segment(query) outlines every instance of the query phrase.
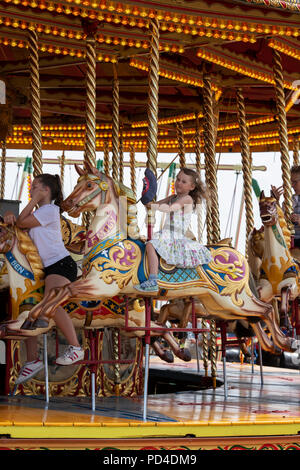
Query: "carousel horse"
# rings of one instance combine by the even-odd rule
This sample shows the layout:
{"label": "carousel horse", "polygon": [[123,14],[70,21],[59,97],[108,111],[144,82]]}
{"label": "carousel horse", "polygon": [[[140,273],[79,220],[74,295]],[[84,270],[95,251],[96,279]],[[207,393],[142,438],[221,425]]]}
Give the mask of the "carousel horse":
{"label": "carousel horse", "polygon": [[[21,326],[27,318],[30,310],[42,300],[44,289],[44,276],[42,263],[35,246],[26,231],[21,230],[15,226],[10,227],[0,221],[0,252],[4,254],[8,273],[11,303],[11,319],[0,323],[0,339],[25,339],[30,336],[35,336],[39,334],[39,330],[20,330]],[[130,299],[129,304],[122,296],[121,297],[107,298],[102,301],[84,302],[65,302],[62,307],[67,311],[76,327],[81,328],[101,328],[108,327],[125,328],[125,313],[128,312],[128,327],[141,328],[145,326],[144,316],[145,307],[139,299]],[[190,361],[190,354],[188,350],[181,348],[171,333],[164,333],[156,332],[153,336],[152,347],[158,356],[168,362],[173,362],[173,357],[171,352],[162,348],[159,342],[154,338],[162,335],[176,356],[186,361]],[[133,337],[141,337],[145,334],[141,329],[126,335]],[[54,321],[50,320],[48,330],[54,326]],[[159,327],[157,323],[151,322],[151,328]]]}
{"label": "carousel horse", "polygon": [[300,290],[299,277],[299,265],[295,260],[292,254],[291,245],[291,234],[287,226],[283,212],[274,197],[266,197],[262,191],[259,203],[261,219],[264,227],[263,236],[264,246],[262,251],[260,273],[257,285],[259,293],[260,299],[266,302],[271,302],[273,298],[279,297],[281,300],[280,304],[281,320],[287,320],[287,314],[289,306],[289,302],[295,300],[299,295]]}
{"label": "carousel horse", "polygon": [[[86,236],[82,278],[59,289],[52,289],[35,308],[31,310],[28,320],[21,328],[27,328],[40,315],[50,319],[58,306],[70,300],[97,300],[120,295],[137,298],[140,294],[133,287],[147,278],[147,263],[145,255],[145,245],[138,239],[126,238],[127,220],[126,198],[122,197],[121,187],[109,177],[90,166],[84,170],[76,166],[79,178],[75,188],[62,205],[71,217],[78,217],[82,211],[96,211]],[[166,300],[175,298],[192,297],[200,299],[207,312],[216,318],[227,320],[245,319],[250,323],[262,347],[269,351],[274,351],[275,345],[284,350],[291,351],[295,346],[294,341],[283,334],[276,322],[273,307],[254,297],[249,286],[249,266],[244,256],[231,247],[217,246],[209,246],[213,259],[209,264],[190,269],[183,269],[168,265],[161,258],[159,264],[158,283],[159,291],[155,297]],[[272,336],[272,341],[262,328],[260,320],[266,324]]]}

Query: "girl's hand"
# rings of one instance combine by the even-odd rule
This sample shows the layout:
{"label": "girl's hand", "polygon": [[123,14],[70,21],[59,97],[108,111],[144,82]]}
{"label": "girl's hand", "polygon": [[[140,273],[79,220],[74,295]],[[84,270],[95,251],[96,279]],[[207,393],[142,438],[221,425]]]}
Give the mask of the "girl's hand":
{"label": "girl's hand", "polygon": [[153,210],[154,211],[158,209],[159,205],[159,204],[152,202],[150,202],[145,205],[147,209]]}
{"label": "girl's hand", "polygon": [[4,215],[4,223],[10,225],[15,225],[16,221],[16,219],[15,215],[11,212],[6,212]]}
{"label": "girl's hand", "polygon": [[279,201],[280,197],[283,193],[283,188],[282,186],[278,187],[278,188],[272,185],[271,184],[271,189],[275,198],[276,198],[278,202]]}
{"label": "girl's hand", "polygon": [[33,191],[32,190],[31,198],[33,203],[37,204],[45,198],[48,193],[47,189],[46,188],[44,189],[37,189]]}
{"label": "girl's hand", "polygon": [[300,225],[300,215],[295,213],[292,213],[291,216],[291,220],[292,222],[297,224]]}

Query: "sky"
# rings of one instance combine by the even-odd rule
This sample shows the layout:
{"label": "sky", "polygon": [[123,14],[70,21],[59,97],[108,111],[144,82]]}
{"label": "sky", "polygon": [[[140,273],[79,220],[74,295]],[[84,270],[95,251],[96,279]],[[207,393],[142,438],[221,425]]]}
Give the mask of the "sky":
{"label": "sky", "polygon": [[[245,253],[245,244],[246,222],[244,212],[241,222],[241,228],[238,232],[238,223],[243,191],[243,174],[234,170],[219,170],[217,174],[218,180],[219,203],[221,238],[231,237],[234,245],[240,252]],[[277,186],[282,185],[281,161],[279,152],[270,152],[266,153],[252,153],[253,166],[265,167],[265,171],[253,171],[253,177],[257,182],[261,190],[264,190],[266,195],[270,194],[271,184]],[[17,163],[6,162],[5,199],[16,199],[23,172],[23,165],[18,167]],[[78,176],[73,165],[66,165],[64,180],[64,197],[68,196],[75,185]],[[241,155],[236,153],[216,154],[217,163],[221,165],[241,165]],[[168,170],[158,179],[158,191],[157,200],[166,197]],[[138,206],[138,215],[140,232],[146,236],[145,213],[144,206],[139,201]],[[136,168],[137,200],[142,195],[144,168]],[[253,192],[254,227],[261,228],[261,223],[257,198]],[[31,150],[14,150],[8,149],[6,153],[8,157],[22,157],[31,156]],[[43,164],[43,172],[60,174],[59,164]],[[83,152],[65,151],[65,158],[83,160]],[[27,185],[24,185],[20,207],[21,211],[28,201]],[[46,158],[56,159],[63,152],[55,151],[45,151],[42,155]],[[170,162],[176,155],[158,154],[158,162]],[[124,168],[124,184],[130,187],[130,168]],[[194,153],[186,153],[186,164],[194,163],[195,159]],[[145,154],[136,153],[136,162],[146,162]],[[197,218],[195,214],[192,221],[192,230],[197,235]],[[103,152],[97,152],[97,159],[103,159]],[[203,242],[206,242],[206,230],[204,226],[203,235]],[[125,161],[129,161],[129,154],[125,152],[124,157]],[[155,230],[159,228],[159,218],[157,218]],[[162,170],[158,169],[157,176],[159,177]],[[204,180],[204,170],[200,173]],[[80,218],[73,221],[80,223]],[[203,163],[204,159],[203,153],[201,159]],[[292,151],[290,157],[292,164]],[[178,163],[178,158],[174,161]]]}

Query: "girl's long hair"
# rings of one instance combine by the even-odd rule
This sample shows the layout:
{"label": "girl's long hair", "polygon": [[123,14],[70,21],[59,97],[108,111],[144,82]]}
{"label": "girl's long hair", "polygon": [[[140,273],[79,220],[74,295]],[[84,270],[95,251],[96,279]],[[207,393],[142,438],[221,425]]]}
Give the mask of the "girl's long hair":
{"label": "girl's long hair", "polygon": [[59,206],[61,212],[62,212],[61,205],[63,201],[64,197],[63,196],[61,182],[59,175],[54,175],[46,173],[35,176],[35,180],[37,178],[46,186],[50,188],[51,194],[51,200],[53,200],[55,205]]}
{"label": "girl's long hair", "polygon": [[195,186],[194,190],[190,191],[190,193],[189,193],[192,198],[194,203],[195,208],[197,204],[201,203],[203,199],[208,199],[208,192],[205,185],[202,181],[200,175],[195,170],[187,168],[182,168],[180,171],[184,172],[184,174],[189,176],[193,178],[193,183]]}

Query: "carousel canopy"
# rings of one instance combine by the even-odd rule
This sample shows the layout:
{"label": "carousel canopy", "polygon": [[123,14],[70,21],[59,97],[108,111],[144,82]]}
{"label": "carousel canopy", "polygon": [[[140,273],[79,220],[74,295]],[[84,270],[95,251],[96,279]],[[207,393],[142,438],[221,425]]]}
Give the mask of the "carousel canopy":
{"label": "carousel canopy", "polygon": [[214,101],[216,136],[216,148],[220,151],[240,151],[240,137],[237,114],[237,89],[243,93],[251,151],[279,150],[278,112],[275,89],[278,85],[274,76],[274,51],[279,51],[282,68],[282,81],[289,145],[293,148],[300,132],[300,84],[299,71],[300,49],[300,1],[256,0],[235,1],[192,0],[130,1],[122,2],[107,0],[6,0],[0,2],[0,81],[1,115],[0,136],[8,148],[32,148],[32,110],[35,105],[30,94],[32,65],[28,58],[30,31],[36,31],[38,40],[38,79],[37,86],[41,118],[42,144],[44,150],[80,150],[84,148],[87,80],[86,40],[91,34],[96,41],[96,149],[102,151],[107,141],[111,145],[113,117],[113,84],[117,79],[120,136],[124,151],[134,146],[136,151],[145,151],[147,144],[147,105],[149,97],[149,56],[151,47],[150,24],[154,19],[159,25],[159,93],[158,116],[158,152],[178,152],[178,125],[183,131],[185,149],[193,149],[196,126],[203,135],[203,118],[205,111],[203,96],[204,73],[210,73]]}

